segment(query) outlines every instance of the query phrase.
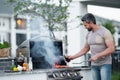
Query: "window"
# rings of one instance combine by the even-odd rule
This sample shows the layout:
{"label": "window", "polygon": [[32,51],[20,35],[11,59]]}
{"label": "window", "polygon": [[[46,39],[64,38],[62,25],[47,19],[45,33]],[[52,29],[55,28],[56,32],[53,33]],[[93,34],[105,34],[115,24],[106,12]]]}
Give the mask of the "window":
{"label": "window", "polygon": [[21,18],[17,18],[15,19],[16,21],[16,29],[26,29],[26,19]]}

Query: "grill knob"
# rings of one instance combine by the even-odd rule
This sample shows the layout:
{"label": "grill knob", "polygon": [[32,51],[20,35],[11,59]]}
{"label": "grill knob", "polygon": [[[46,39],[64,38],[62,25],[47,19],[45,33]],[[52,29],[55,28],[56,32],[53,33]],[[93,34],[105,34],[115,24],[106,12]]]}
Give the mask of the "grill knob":
{"label": "grill knob", "polygon": [[75,72],[74,75],[77,76],[78,76],[77,72]]}
{"label": "grill knob", "polygon": [[61,79],[62,78],[64,77],[64,76],[62,72],[60,74]]}
{"label": "grill knob", "polygon": [[64,77],[68,75],[66,74],[68,73],[64,72],[62,73]]}
{"label": "grill knob", "polygon": [[54,72],[56,73],[53,73],[53,77],[56,78],[60,77],[60,74],[58,72]]}
{"label": "grill knob", "polygon": [[58,76],[54,73],[53,72],[53,77],[56,78]]}
{"label": "grill knob", "polygon": [[67,76],[70,77],[71,77],[70,73],[68,72],[67,71]]}

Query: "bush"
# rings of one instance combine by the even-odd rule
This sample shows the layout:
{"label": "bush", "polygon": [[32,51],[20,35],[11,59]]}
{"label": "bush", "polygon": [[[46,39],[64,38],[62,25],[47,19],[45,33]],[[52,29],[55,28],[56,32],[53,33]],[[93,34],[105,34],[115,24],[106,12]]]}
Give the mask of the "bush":
{"label": "bush", "polygon": [[113,35],[115,32],[115,28],[112,22],[110,21],[108,21],[102,24],[105,28],[106,27]]}
{"label": "bush", "polygon": [[0,49],[7,48],[11,47],[9,46],[11,45],[7,42],[5,41],[2,43],[0,43]]}

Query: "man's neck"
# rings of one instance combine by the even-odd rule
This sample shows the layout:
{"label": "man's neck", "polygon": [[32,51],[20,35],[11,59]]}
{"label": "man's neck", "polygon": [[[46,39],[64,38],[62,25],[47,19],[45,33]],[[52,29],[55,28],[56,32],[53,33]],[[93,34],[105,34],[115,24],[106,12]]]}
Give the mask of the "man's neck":
{"label": "man's neck", "polygon": [[92,29],[93,32],[97,31],[100,27],[97,25],[93,25],[93,31]]}

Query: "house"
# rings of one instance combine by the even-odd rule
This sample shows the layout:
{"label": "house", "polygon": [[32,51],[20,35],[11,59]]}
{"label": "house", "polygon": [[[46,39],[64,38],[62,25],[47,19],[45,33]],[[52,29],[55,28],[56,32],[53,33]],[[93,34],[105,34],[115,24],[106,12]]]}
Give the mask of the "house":
{"label": "house", "polygon": [[[5,5],[7,0],[1,0],[0,5],[0,42],[7,41],[11,44],[11,57],[13,57],[13,59],[16,55],[16,50],[19,45],[20,44],[25,40],[27,40],[31,38],[30,32],[31,34],[31,30],[32,31],[33,35],[32,36],[37,35],[39,34],[39,30],[40,30],[39,26],[37,26],[38,25],[40,24],[36,23],[35,22],[37,21],[32,21],[37,25],[35,27],[37,28],[37,32],[36,30],[35,32],[33,27],[32,30],[29,29],[30,25],[29,26],[30,17],[28,16],[21,16],[20,14],[19,18],[15,18],[13,9],[13,5]],[[68,29],[67,35],[68,39],[68,43],[67,47],[68,51],[67,55],[71,55],[79,51],[83,46],[85,42],[85,36],[87,33],[87,31],[82,27],[78,27],[74,29],[71,29],[75,26],[78,26],[80,22],[80,19],[76,19],[70,23],[68,23],[69,28]],[[88,4],[97,5],[113,7],[120,8],[120,1],[118,0],[107,0],[109,1],[101,0],[73,0],[73,1],[70,6],[69,10],[70,14],[70,18],[69,18],[68,22],[75,18],[77,16],[83,16],[86,12],[87,14],[87,6]],[[73,66],[82,66],[87,65],[86,63],[78,64],[79,65],[74,65],[71,63],[75,62],[79,62],[85,60],[85,56],[83,56],[73,61],[68,65]],[[86,77],[83,79],[86,80],[90,79],[85,71]],[[39,20],[35,19],[35,20],[39,21],[41,20],[37,19]],[[116,40],[119,38],[119,34],[118,37]],[[32,24],[31,24],[31,25],[35,26]],[[118,44],[119,46],[119,43]]]}
{"label": "house", "polygon": [[[35,34],[39,34],[39,31],[42,29],[37,25],[41,25],[35,21],[34,20],[40,21],[39,19],[35,19],[34,18],[33,23],[37,24],[34,26],[34,24],[33,24],[28,25],[30,18],[31,17],[25,16],[20,16],[20,17],[16,19],[14,16],[13,6],[15,5],[7,4],[6,0],[1,0],[0,7],[1,5],[0,10],[0,25],[1,23],[0,28],[1,28],[0,31],[1,35],[0,33],[0,40],[1,42],[5,40],[6,41],[10,42],[11,46],[11,56],[14,57],[16,56],[16,50],[18,46],[19,45],[25,40],[30,38],[31,36],[30,36],[30,32],[31,32],[29,28],[30,27],[32,28],[32,33],[35,33],[32,36],[37,35]],[[75,26],[78,26],[80,22],[80,20],[79,19],[75,19],[73,22],[69,23],[68,24],[69,27],[68,30],[67,34],[68,38],[68,47],[67,45],[68,51],[68,55],[71,54],[73,54],[80,50],[80,48],[82,48],[84,44],[85,40],[84,36],[86,35],[87,31],[82,27],[76,28],[72,30],[69,30],[69,28],[71,28]],[[79,0],[73,0],[73,1],[70,6],[69,10],[70,14],[70,18],[69,18],[68,22],[75,18],[76,16],[80,16],[84,15],[87,11],[87,6],[88,4],[97,5],[107,6],[111,7],[115,7],[119,8],[119,6],[117,2],[113,3],[111,3],[112,1],[113,0],[109,1],[101,1],[99,2],[98,0],[92,1],[94,0],[84,0],[86,1],[82,0],[83,1]],[[84,57],[82,57],[79,59],[76,60],[78,61],[82,59],[84,59]],[[36,31],[34,27],[36,27],[37,29],[37,31]],[[39,23],[43,23],[42,21]],[[73,50],[73,46],[75,46],[74,48]],[[31,26],[29,25],[33,25]],[[71,34],[72,32],[72,36]],[[115,39],[117,40],[119,39]],[[116,41],[118,42],[120,41]],[[116,43],[118,44],[120,43]],[[103,3],[105,4],[102,4]],[[110,5],[111,4],[113,5]]]}

